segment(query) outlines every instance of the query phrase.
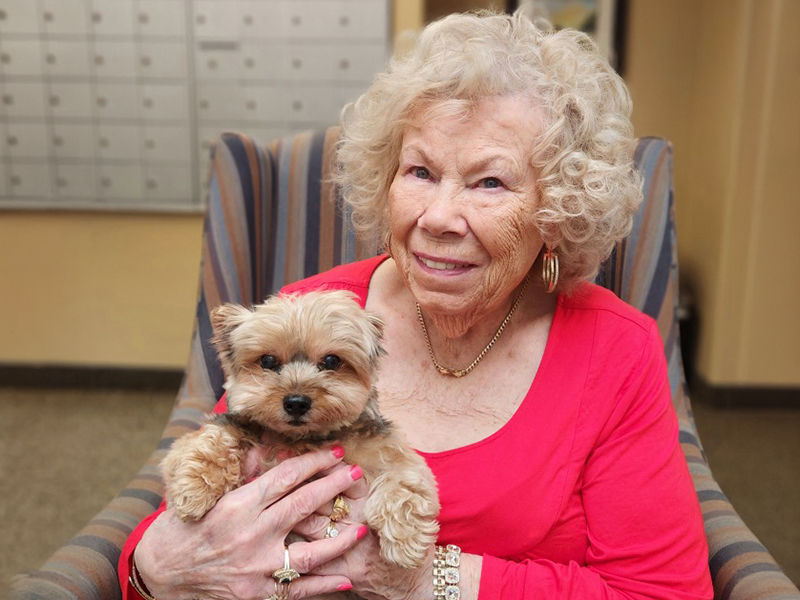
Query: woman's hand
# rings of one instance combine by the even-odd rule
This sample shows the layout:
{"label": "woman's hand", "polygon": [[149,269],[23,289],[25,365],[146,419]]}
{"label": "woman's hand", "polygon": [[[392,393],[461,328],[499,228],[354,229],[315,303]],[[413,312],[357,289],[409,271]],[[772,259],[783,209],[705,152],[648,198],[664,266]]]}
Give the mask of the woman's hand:
{"label": "woman's hand", "polygon": [[433,598],[432,574],[433,546],[429,552],[422,566],[417,569],[405,569],[382,560],[378,539],[374,533],[370,533],[349,552],[319,567],[314,573],[324,577],[336,574],[344,574],[352,583],[354,592],[365,599],[374,600],[411,600]]}
{"label": "woman's hand", "polygon": [[[406,600],[432,597],[432,577],[433,547],[429,552],[422,566],[418,569],[403,569],[381,559],[378,536],[371,532],[348,551],[314,569],[313,574],[320,577],[343,576],[352,583],[354,592],[366,599]],[[332,524],[340,533],[335,539],[346,534],[347,527],[352,527],[354,523],[364,522],[363,510],[369,491],[368,485],[360,475],[359,466],[353,466],[355,484],[341,494],[346,501],[349,511],[347,518]],[[307,539],[323,539],[330,523],[329,516],[334,508],[331,501],[299,524],[293,530]]]}
{"label": "woman's hand", "polygon": [[[316,511],[323,510],[336,495],[347,491],[361,472],[341,463],[341,448],[312,452],[286,460],[242,487],[227,493],[199,522],[182,522],[170,509],[160,515],[147,530],[135,551],[135,563],[145,585],[158,600],[205,598],[245,600],[266,598],[275,593],[277,586],[271,575],[284,566],[284,545],[287,534]],[[289,545],[291,567],[303,575],[289,585],[292,600],[349,588],[351,581],[334,569],[324,573],[315,571],[324,564],[342,555],[366,534],[366,528],[352,521],[340,528],[340,534],[334,538],[295,542]]]}

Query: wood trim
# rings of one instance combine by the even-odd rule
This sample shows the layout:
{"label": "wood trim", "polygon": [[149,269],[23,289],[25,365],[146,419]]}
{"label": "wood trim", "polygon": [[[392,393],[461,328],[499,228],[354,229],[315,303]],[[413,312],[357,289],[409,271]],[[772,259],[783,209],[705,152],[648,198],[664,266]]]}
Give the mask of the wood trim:
{"label": "wood trim", "polygon": [[78,388],[98,389],[102,388],[134,390],[179,390],[183,377],[183,372],[175,370],[143,368],[89,367],[62,365],[8,365],[0,365],[0,386],[5,387],[73,389]]}
{"label": "wood trim", "polygon": [[692,402],[707,404],[723,408],[739,408],[743,407],[764,408],[800,408],[800,388],[796,387],[766,386],[749,386],[719,385],[711,384],[700,376],[695,376],[689,385]]}

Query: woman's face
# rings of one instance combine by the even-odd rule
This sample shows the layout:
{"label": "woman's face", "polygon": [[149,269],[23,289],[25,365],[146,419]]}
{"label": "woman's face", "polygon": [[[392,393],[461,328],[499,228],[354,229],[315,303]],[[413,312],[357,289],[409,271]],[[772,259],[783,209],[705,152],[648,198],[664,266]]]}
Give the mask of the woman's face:
{"label": "woman's face", "polygon": [[540,129],[540,115],[529,100],[514,95],[484,98],[467,116],[448,116],[429,109],[421,111],[404,132],[398,169],[389,189],[388,208],[392,255],[408,288],[425,311],[429,314],[465,318],[465,327],[471,326],[486,312],[508,306],[510,296],[531,268],[542,246],[540,235],[534,223],[534,214],[538,199],[536,173],[529,160],[530,150]]}

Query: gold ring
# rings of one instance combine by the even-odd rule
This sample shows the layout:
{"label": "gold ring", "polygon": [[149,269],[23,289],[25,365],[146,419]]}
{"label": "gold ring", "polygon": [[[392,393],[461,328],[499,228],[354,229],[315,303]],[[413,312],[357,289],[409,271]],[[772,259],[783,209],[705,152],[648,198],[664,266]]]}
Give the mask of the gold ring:
{"label": "gold ring", "polygon": [[279,587],[278,594],[282,591],[280,586],[288,586],[291,582],[300,577],[300,573],[296,569],[291,568],[290,563],[288,547],[285,547],[284,560],[284,567],[273,572],[272,577],[275,580]]}
{"label": "gold ring", "polygon": [[334,522],[342,520],[349,514],[350,510],[349,505],[341,494],[336,496],[333,502],[333,508],[331,513],[329,516],[330,521]]}

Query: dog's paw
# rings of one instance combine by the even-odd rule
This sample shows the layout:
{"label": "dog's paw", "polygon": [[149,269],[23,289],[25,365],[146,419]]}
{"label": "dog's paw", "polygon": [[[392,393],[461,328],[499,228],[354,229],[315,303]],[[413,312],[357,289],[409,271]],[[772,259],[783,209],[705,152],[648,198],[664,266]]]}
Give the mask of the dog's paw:
{"label": "dog's paw", "polygon": [[173,508],[178,516],[185,521],[195,521],[201,519],[218,501],[227,492],[239,486],[242,480],[242,452],[239,442],[223,429],[208,424],[203,430],[178,439],[162,462],[162,470],[165,482],[165,494],[168,508]]}
{"label": "dog's paw", "polygon": [[201,519],[218,501],[221,496],[217,494],[201,481],[202,479],[195,477],[183,477],[178,484],[167,490],[167,504],[173,508],[182,521],[196,521]]}
{"label": "dog's paw", "polygon": [[436,541],[439,528],[436,518],[439,511],[439,504],[435,489],[416,478],[398,478],[389,473],[384,473],[376,479],[372,486],[366,508],[366,519],[371,528],[378,533],[382,559],[404,568],[417,568],[422,564],[429,549]]}
{"label": "dog's paw", "polygon": [[438,523],[432,519],[421,519],[416,523],[406,523],[406,530],[407,537],[387,542],[382,533],[380,539],[381,555],[384,559],[403,568],[412,569],[420,567],[423,563],[429,548],[435,544],[439,529]]}

